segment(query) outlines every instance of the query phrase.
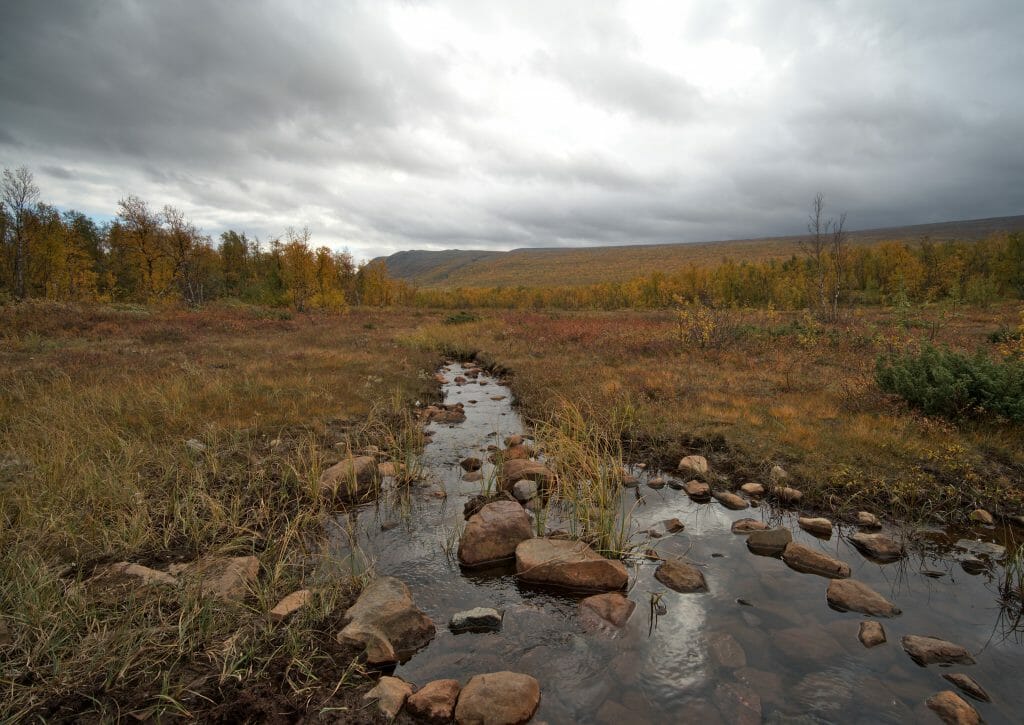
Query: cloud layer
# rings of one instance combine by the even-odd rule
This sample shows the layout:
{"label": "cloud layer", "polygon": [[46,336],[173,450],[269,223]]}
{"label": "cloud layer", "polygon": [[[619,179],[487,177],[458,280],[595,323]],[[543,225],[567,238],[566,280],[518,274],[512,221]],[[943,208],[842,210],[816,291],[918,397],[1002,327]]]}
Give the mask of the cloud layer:
{"label": "cloud layer", "polygon": [[210,234],[234,227],[267,238],[290,226],[309,225],[315,240],[367,257],[405,249],[483,248],[690,241],[801,232],[809,200],[817,190],[857,228],[1022,213],[1024,98],[1023,3],[990,1],[708,2],[339,2],[76,0],[45,2],[21,0],[0,9],[0,166],[30,165],[46,199],[94,214],[109,214],[126,193],[181,207]]}

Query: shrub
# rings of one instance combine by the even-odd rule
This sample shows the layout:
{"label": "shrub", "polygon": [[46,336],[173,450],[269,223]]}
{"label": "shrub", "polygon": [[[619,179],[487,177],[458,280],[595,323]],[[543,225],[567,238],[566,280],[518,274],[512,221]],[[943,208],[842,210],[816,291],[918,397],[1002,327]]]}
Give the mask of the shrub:
{"label": "shrub", "polygon": [[481,319],[478,315],[464,311],[460,311],[445,318],[443,322],[447,325],[454,325],[478,321]]}
{"label": "shrub", "polygon": [[995,415],[1017,422],[1024,422],[1024,361],[1014,360],[995,362],[980,352],[972,356],[927,344],[919,353],[901,353],[880,357],[876,369],[876,380],[884,391],[899,395],[911,405],[929,414],[956,417]]}

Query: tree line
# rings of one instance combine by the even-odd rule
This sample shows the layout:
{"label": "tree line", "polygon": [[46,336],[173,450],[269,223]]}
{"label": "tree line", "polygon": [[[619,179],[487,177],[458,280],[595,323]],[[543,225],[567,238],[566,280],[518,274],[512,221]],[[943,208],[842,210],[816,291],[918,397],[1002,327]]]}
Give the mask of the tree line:
{"label": "tree line", "polygon": [[813,200],[801,252],[783,260],[743,261],[724,259],[717,265],[692,266],[677,272],[642,275],[623,282],[547,287],[486,287],[421,290],[389,277],[383,262],[355,264],[350,254],[314,244],[308,229],[290,229],[265,243],[229,229],[214,243],[172,205],[157,209],[134,195],[121,199],[114,220],[101,225],[77,210],[61,212],[42,201],[29,169],[4,170],[0,180],[0,300],[35,298],[81,301],[175,302],[196,305],[225,297],[267,306],[288,306],[298,310],[341,310],[350,305],[394,305],[441,308],[665,309],[692,302],[717,308],[762,307],[815,310],[823,319],[836,319],[842,304],[901,304],[950,300],[982,305],[1006,298],[1024,299],[1024,233],[1001,233],[979,241],[894,241],[865,246],[849,246],[844,231],[845,216],[825,219],[821,194]]}
{"label": "tree line", "polygon": [[134,195],[120,200],[114,220],[101,225],[80,211],[61,211],[40,200],[40,192],[29,169],[4,170],[0,179],[0,239],[4,251],[0,260],[0,301],[36,298],[71,301],[122,301],[148,304],[181,303],[195,306],[226,297],[254,304],[291,307],[299,311],[344,309],[351,304],[377,305],[410,304],[413,291],[408,285],[390,278],[383,263],[356,264],[350,254],[314,244],[308,229],[288,229],[282,237],[263,242],[231,229],[221,234],[216,244],[173,206],[154,207]]}

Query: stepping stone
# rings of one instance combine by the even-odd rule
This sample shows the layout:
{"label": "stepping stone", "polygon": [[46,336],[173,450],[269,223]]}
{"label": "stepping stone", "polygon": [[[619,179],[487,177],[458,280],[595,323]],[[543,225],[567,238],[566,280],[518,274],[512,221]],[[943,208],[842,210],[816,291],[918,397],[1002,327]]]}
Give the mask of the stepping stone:
{"label": "stepping stone", "polygon": [[470,517],[460,539],[458,550],[458,558],[461,565],[469,567],[479,566],[513,557],[520,542],[533,537],[533,526],[529,516],[518,502],[506,500],[499,500],[486,505]]}
{"label": "stepping stone", "polygon": [[865,556],[877,562],[884,563],[896,561],[903,556],[903,545],[882,534],[873,534],[858,532],[849,537],[850,542]]}
{"label": "stepping stone", "polygon": [[833,527],[832,523],[829,519],[820,517],[798,517],[798,525],[803,529],[817,536],[827,537],[831,536]]}
{"label": "stepping stone", "polygon": [[785,504],[790,504],[797,503],[802,499],[803,494],[800,490],[790,487],[783,486],[775,489],[774,492],[779,501]]}
{"label": "stepping stone", "polygon": [[927,666],[931,664],[975,664],[975,660],[965,648],[957,644],[939,638],[928,636],[908,635],[901,638],[902,647],[914,661],[921,666]]}
{"label": "stepping stone", "polygon": [[449,621],[449,628],[453,633],[468,632],[474,632],[497,631],[501,629],[503,618],[503,612],[493,608],[478,607],[454,614]]}
{"label": "stepping stone", "polygon": [[849,578],[851,571],[847,564],[824,553],[795,542],[791,542],[785,546],[782,556],[783,561],[791,568],[797,571],[834,579]]}
{"label": "stepping stone", "polygon": [[462,690],[455,709],[455,721],[457,725],[515,725],[529,721],[539,705],[541,696],[539,683],[535,678],[524,674],[505,671],[473,676]]}
{"label": "stepping stone", "polygon": [[929,709],[936,713],[942,721],[948,725],[975,725],[983,722],[976,709],[954,692],[946,690],[938,693],[929,698],[926,703]]}
{"label": "stepping stone", "polygon": [[732,523],[731,528],[732,533],[737,534],[748,534],[757,531],[768,530],[768,525],[762,521],[751,518],[743,518],[737,520]]}
{"label": "stepping stone", "polygon": [[420,720],[438,725],[444,725],[452,720],[460,690],[460,684],[458,680],[450,679],[443,679],[433,681],[425,685],[416,692],[408,696],[405,707],[409,713]]}
{"label": "stepping stone", "polygon": [[702,481],[692,480],[684,484],[683,489],[692,500],[699,501],[706,501],[710,499],[710,486]]}
{"label": "stepping stone", "polygon": [[744,493],[750,496],[755,497],[763,496],[765,492],[765,488],[762,484],[754,482],[748,482],[741,485],[740,490]]}
{"label": "stepping stone", "polygon": [[580,619],[586,629],[596,629],[619,628],[624,627],[636,607],[635,603],[620,592],[609,592],[584,598],[579,605]]}
{"label": "stepping stone", "polygon": [[595,552],[585,542],[543,538],[523,540],[516,548],[516,573],[522,581],[585,590],[624,590],[628,582],[628,573],[624,564],[620,561],[606,559]]}
{"label": "stepping stone", "polygon": [[962,691],[971,697],[979,701],[990,702],[991,699],[987,692],[979,683],[967,674],[959,673],[952,673],[950,674],[944,674],[943,678],[955,685]]}
{"label": "stepping stone", "polygon": [[860,623],[858,638],[865,648],[872,648],[887,641],[885,631],[881,623],[873,620],[868,620]]}
{"label": "stepping stone", "polygon": [[703,573],[697,568],[679,559],[670,559],[662,562],[655,572],[655,578],[664,585],[677,592],[684,593],[689,593],[701,591],[707,591],[707,585]]}
{"label": "stepping stone", "polygon": [[827,592],[827,602],[831,607],[840,611],[853,611],[873,616],[890,617],[898,615],[901,611],[881,595],[862,582],[851,579],[834,579],[830,582]]}
{"label": "stepping stone", "polygon": [[751,532],[747,538],[747,547],[751,552],[759,555],[778,556],[782,554],[788,544],[792,542],[792,535],[788,528],[781,527],[777,528]]}
{"label": "stepping stone", "polygon": [[711,495],[724,506],[732,510],[740,510],[748,508],[749,504],[740,496],[732,492],[718,491]]}

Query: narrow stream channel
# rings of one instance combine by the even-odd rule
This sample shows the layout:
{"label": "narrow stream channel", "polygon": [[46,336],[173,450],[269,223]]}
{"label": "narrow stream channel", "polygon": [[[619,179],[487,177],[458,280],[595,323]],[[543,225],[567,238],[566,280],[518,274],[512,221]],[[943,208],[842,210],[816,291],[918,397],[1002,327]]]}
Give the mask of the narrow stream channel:
{"label": "narrow stream channel", "polygon": [[[673,474],[638,471],[641,486],[623,491],[621,505],[632,512],[635,542],[649,526],[668,518],[679,517],[686,530],[655,541],[661,556],[684,556],[704,571],[710,592],[678,595],[654,579],[655,562],[632,562],[628,596],[638,605],[626,627],[614,633],[584,631],[577,615],[581,595],[536,588],[518,583],[512,565],[473,573],[462,572],[454,555],[466,500],[481,492],[482,482],[465,482],[459,462],[469,455],[487,461],[489,445],[501,445],[505,436],[525,432],[508,388],[486,374],[456,385],[464,366],[453,364],[445,367],[444,403],[464,403],[466,420],[459,424],[430,423],[433,438],[422,454],[426,480],[401,495],[389,495],[338,520],[331,556],[357,567],[372,565],[378,574],[398,577],[410,587],[415,603],[437,623],[437,637],[394,674],[420,686],[436,678],[467,680],[473,675],[505,669],[531,674],[541,683],[542,699],[535,723],[758,722],[737,702],[756,699],[764,721],[812,723],[939,722],[923,704],[933,693],[956,688],[941,677],[948,672],[966,672],[988,690],[992,703],[972,702],[988,723],[1020,723],[1024,717],[1024,651],[1020,634],[999,607],[997,584],[1002,567],[983,543],[969,554],[967,539],[1005,545],[1003,528],[980,527],[969,532],[927,531],[899,562],[879,565],[865,558],[843,538],[853,529],[838,525],[829,539],[816,538],[796,526],[797,513],[767,505],[734,512],[715,502],[695,504],[680,489],[647,487],[648,476]],[[827,579],[794,571],[778,558],[752,555],[743,536],[730,533],[732,521],[750,516],[792,529],[793,539],[849,563],[853,578],[868,584],[903,610],[901,616],[882,620],[889,641],[869,650],[858,641],[859,614],[833,611],[826,602]],[[965,646],[978,662],[974,666],[920,667],[900,648],[901,635],[935,635]],[[452,613],[480,606],[505,610],[501,632],[452,634],[446,627]],[[656,615],[652,595],[665,606],[665,614]],[[489,478],[493,467],[485,462],[483,472]]]}

